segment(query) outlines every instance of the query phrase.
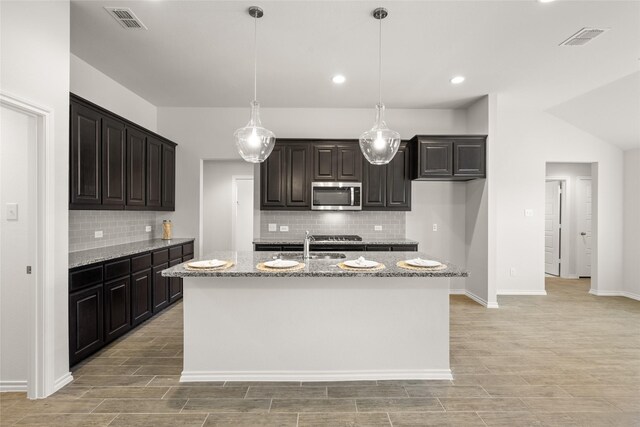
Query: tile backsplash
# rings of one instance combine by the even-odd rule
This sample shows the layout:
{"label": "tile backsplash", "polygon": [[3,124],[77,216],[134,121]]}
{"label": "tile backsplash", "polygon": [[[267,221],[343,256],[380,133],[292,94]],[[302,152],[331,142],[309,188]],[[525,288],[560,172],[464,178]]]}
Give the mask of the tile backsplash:
{"label": "tile backsplash", "polygon": [[[111,211],[69,210],[69,252],[91,249],[157,238],[161,238],[163,214],[155,212],[127,211]],[[103,231],[103,238],[95,238],[95,231]],[[152,226],[151,232],[145,232],[145,226]]]}
{"label": "tile backsplash", "polygon": [[[261,211],[260,216],[260,238],[270,238],[289,237],[296,238],[304,236],[305,231],[309,230],[312,234],[354,234],[359,235],[365,239],[373,239],[377,238],[392,239],[399,238],[404,240],[406,233],[406,212],[375,212],[371,211],[341,212],[291,211]],[[277,232],[269,232],[269,223],[277,225]],[[288,226],[289,232],[280,232],[280,226]],[[383,226],[381,231],[373,230],[376,225]]]}

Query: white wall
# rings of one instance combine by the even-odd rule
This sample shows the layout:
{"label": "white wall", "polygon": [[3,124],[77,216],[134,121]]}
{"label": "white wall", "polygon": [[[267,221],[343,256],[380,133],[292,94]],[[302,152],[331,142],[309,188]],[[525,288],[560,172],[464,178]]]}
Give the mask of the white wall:
{"label": "white wall", "polygon": [[640,148],[636,149],[624,151],[624,248],[623,252],[624,276],[624,295],[640,300]]}
{"label": "white wall", "polygon": [[[55,298],[54,325],[55,335],[49,337],[55,348],[55,354],[51,355],[54,377],[59,385],[69,373],[68,358],[68,197],[68,141],[70,18],[69,0],[39,2],[7,1],[0,2],[0,49],[2,56],[0,63],[0,90],[53,110],[53,139],[50,152],[55,161],[55,181],[48,183],[53,190],[51,197],[55,202],[55,237],[52,243],[55,253],[53,276],[54,287],[50,294]],[[16,324],[17,329],[26,326]]]}
{"label": "white wall", "polygon": [[86,99],[152,131],[157,131],[157,108],[152,104],[73,54],[71,54],[70,71],[70,88],[71,92]]}
{"label": "white wall", "polygon": [[[544,255],[543,251],[544,229],[545,163],[550,162],[598,162],[592,175],[594,187],[594,201],[597,205],[594,214],[593,240],[595,247],[592,275],[592,287],[595,294],[605,295],[620,289],[622,282],[622,263],[623,157],[620,149],[572,126],[549,114],[507,100],[499,96],[497,104],[497,137],[491,139],[491,150],[488,173],[492,180],[492,192],[495,196],[496,222],[496,281],[498,293],[539,293],[544,291]],[[533,209],[534,217],[524,217],[524,209]],[[516,276],[510,276],[510,267],[516,268]]]}
{"label": "white wall", "polygon": [[[562,208],[563,212],[562,234],[561,241],[561,277],[572,278],[577,277],[577,252],[578,246],[577,241],[580,230],[578,230],[578,204],[577,177],[590,177],[591,173],[592,165],[587,163],[546,163],[546,178],[554,177],[553,178],[563,177],[567,178],[566,188],[564,189],[565,197],[564,196],[565,204]],[[543,211],[540,215],[544,215]]]}
{"label": "white wall", "polygon": [[253,176],[254,170],[254,165],[241,160],[235,161],[208,161],[203,162],[203,231],[201,239],[202,247],[202,253],[206,254],[214,251],[231,250],[233,245],[232,225],[232,177],[241,175],[248,176]]}
{"label": "white wall", "polygon": [[[177,153],[176,211],[171,215],[176,236],[192,237],[198,236],[199,222],[199,210],[200,164],[202,159],[239,159],[233,140],[233,132],[237,128],[245,125],[249,117],[249,108],[167,108],[159,107],[158,112],[158,132],[180,144]],[[277,137],[286,138],[356,138],[365,130],[371,127],[374,117],[374,109],[262,109],[262,124],[276,133]],[[409,138],[420,133],[464,133],[466,129],[466,114],[464,110],[392,110],[387,110],[387,124],[402,134],[402,138]]]}

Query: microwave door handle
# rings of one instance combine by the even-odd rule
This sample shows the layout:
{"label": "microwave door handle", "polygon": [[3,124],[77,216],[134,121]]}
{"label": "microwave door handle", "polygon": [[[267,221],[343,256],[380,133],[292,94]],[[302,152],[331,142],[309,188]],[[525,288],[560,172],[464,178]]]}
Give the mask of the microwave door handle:
{"label": "microwave door handle", "polygon": [[350,189],[351,193],[351,206],[354,206],[354,201],[355,197],[354,192],[354,188],[353,185]]}

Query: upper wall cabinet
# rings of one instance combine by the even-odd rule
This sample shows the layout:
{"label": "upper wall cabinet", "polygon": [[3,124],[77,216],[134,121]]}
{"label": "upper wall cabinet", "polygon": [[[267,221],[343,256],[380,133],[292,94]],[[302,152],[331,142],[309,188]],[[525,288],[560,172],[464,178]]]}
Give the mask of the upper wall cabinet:
{"label": "upper wall cabinet", "polygon": [[310,210],[311,168],[311,144],[304,142],[292,140],[286,140],[277,142],[272,152],[265,162],[261,163],[261,210]]}
{"label": "upper wall cabinet", "polygon": [[468,180],[486,177],[486,136],[416,136],[410,141],[414,159],[412,170],[413,179],[424,180]]}
{"label": "upper wall cabinet", "polygon": [[312,163],[313,181],[351,181],[360,182],[362,179],[362,154],[358,145],[352,141],[319,141],[312,144]]}
{"label": "upper wall cabinet", "polygon": [[411,211],[411,151],[406,141],[403,141],[391,162],[385,165],[371,165],[363,156],[362,163],[364,172],[363,175],[363,210],[386,210]]}
{"label": "upper wall cabinet", "polygon": [[175,156],[176,144],[162,137],[77,96],[70,94],[70,209],[94,209],[175,210]]}

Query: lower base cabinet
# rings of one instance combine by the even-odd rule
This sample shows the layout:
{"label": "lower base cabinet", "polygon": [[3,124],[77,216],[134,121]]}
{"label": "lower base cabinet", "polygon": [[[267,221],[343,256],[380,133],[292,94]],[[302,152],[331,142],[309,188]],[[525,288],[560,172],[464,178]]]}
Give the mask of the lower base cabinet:
{"label": "lower base cabinet", "polygon": [[147,269],[131,275],[131,310],[132,326],[135,326],[149,318],[153,315],[152,294],[152,274],[151,269]]}
{"label": "lower base cabinet", "polygon": [[[164,269],[187,261],[193,258],[193,241],[182,245],[176,245],[160,251],[142,253],[112,261],[80,267],[70,270],[69,277],[69,362],[71,367],[76,364],[162,310],[182,298],[183,292],[182,278],[164,278],[161,273]],[[177,258],[168,262],[169,253]]]}
{"label": "lower base cabinet", "polygon": [[101,348],[104,344],[103,311],[103,285],[101,284],[74,293],[70,295],[69,306],[69,324],[70,328],[69,345],[70,349],[69,354],[71,366]]}
{"label": "lower base cabinet", "polygon": [[[418,244],[390,245],[381,245],[359,244],[339,245],[341,244],[324,244],[318,245],[310,244],[310,251],[330,251],[351,252],[356,251],[360,252],[365,251],[418,251]],[[285,252],[292,251],[303,251],[303,245],[289,245],[255,244],[253,249],[256,251],[281,251]]]}

